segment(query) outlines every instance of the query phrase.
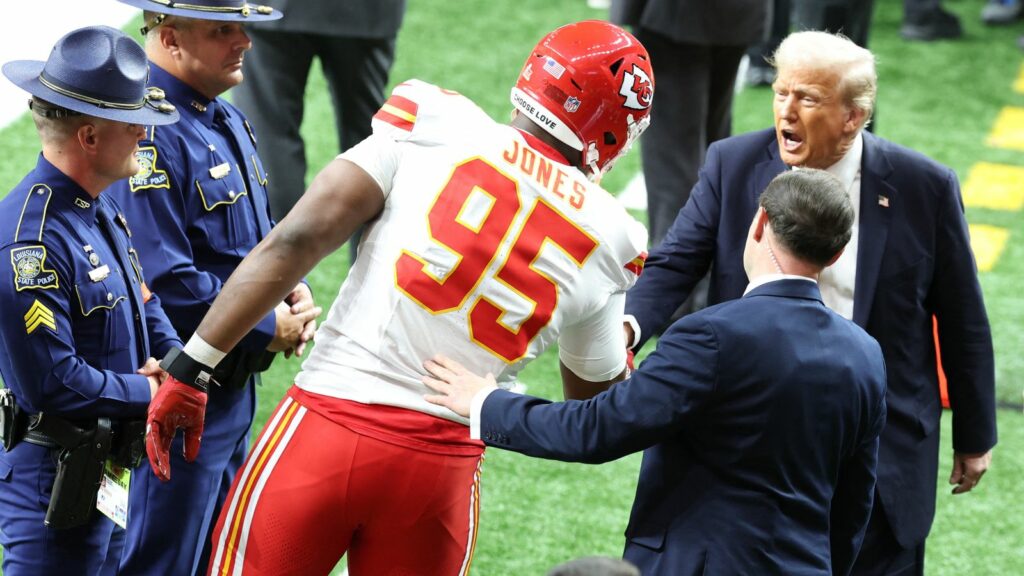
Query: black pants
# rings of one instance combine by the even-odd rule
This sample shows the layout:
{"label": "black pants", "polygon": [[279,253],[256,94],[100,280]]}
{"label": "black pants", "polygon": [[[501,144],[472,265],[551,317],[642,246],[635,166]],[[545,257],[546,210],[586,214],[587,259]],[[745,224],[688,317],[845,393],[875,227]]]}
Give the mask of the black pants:
{"label": "black pants", "polygon": [[642,163],[647,193],[650,242],[653,247],[660,243],[689,197],[690,191],[695,184],[709,144],[730,135],[733,94],[738,65],[747,46],[707,46],[679,43],[643,28],[637,28],[636,35],[648,50],[655,70],[657,104],[652,107],[650,126],[642,137]]}
{"label": "black pants", "polygon": [[[234,103],[246,114],[259,139],[258,150],[268,173],[268,192],[273,218],[281,221],[305,191],[307,166],[306,149],[300,131],[303,118],[305,87],[314,58],[319,58],[332,97],[338,143],[342,152],[370,136],[372,118],[384,101],[384,92],[395,53],[395,39],[370,39],[272,31],[252,28],[246,31],[252,36],[254,49],[246,56],[244,67],[245,81],[233,90]],[[356,239],[350,242],[351,255],[354,259]]]}
{"label": "black pants", "polygon": [[897,541],[880,503],[880,497],[876,491],[875,504],[870,517],[862,547],[851,572],[851,576],[924,576],[924,567],[925,544],[923,540],[919,545],[909,548],[902,547]]}

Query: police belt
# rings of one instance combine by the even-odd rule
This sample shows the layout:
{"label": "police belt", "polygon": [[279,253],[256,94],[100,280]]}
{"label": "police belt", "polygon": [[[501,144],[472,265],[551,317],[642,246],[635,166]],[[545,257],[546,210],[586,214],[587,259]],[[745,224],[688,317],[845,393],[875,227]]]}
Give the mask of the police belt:
{"label": "police belt", "polygon": [[133,467],[139,463],[144,445],[144,420],[118,422],[118,433],[114,433],[114,425],[108,417],[97,418],[94,425],[90,420],[89,427],[80,427],[72,422],[56,416],[39,414],[30,418],[29,430],[25,437],[34,432],[39,433],[57,444],[60,449],[57,460],[57,469],[44,522],[46,526],[56,529],[65,529],[79,526],[88,522],[96,506],[98,492],[108,458],[119,465]]}
{"label": "police belt", "polygon": [[24,422],[27,427],[22,436],[23,440],[32,444],[49,448],[61,448],[65,450],[73,450],[88,439],[90,433],[97,429],[111,428],[110,446],[107,453],[112,462],[120,467],[135,468],[140,464],[145,451],[145,420],[141,419],[112,421],[108,418],[98,418],[94,424],[91,420],[73,421],[51,415],[41,414],[24,417]]}
{"label": "police belt", "polygon": [[252,375],[267,370],[272,363],[276,353],[264,351],[252,352],[237,347],[222,359],[215,369],[212,376],[214,381],[224,388],[233,390],[244,388]]}
{"label": "police belt", "polygon": [[89,521],[96,506],[98,492],[108,460],[117,466],[135,468],[140,464],[145,448],[145,419],[113,421],[107,417],[75,421],[47,414],[26,415],[18,410],[7,410],[6,416],[13,422],[4,439],[6,449],[10,450],[21,440],[51,449],[59,449],[56,461],[56,473],[44,522],[50,528],[65,529],[83,525]]}

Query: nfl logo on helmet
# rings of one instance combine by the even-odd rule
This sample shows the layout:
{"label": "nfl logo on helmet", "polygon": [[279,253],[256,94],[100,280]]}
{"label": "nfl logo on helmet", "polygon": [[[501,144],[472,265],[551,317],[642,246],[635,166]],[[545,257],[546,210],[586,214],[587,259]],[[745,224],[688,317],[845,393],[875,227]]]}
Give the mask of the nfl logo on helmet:
{"label": "nfl logo on helmet", "polygon": [[564,108],[567,112],[572,113],[576,111],[579,107],[581,102],[578,98],[571,96],[564,102]]}

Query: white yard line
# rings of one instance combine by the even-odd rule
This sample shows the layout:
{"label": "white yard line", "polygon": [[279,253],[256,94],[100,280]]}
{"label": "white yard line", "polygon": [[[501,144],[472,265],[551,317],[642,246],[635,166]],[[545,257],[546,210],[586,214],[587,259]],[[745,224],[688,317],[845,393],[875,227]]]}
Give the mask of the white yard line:
{"label": "white yard line", "polygon": [[[0,63],[23,59],[45,61],[54,44],[61,36],[74,29],[90,25],[106,25],[121,28],[140,12],[135,8],[113,0],[31,0],[27,2],[4,1],[5,16],[0,21]],[[0,77],[0,128],[8,125],[27,111],[28,94],[3,77]],[[138,32],[133,34],[138,40]]]}

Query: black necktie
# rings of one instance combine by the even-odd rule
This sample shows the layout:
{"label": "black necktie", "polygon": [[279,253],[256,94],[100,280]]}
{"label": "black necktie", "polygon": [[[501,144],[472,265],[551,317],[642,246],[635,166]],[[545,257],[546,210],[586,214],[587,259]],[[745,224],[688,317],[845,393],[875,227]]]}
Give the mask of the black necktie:
{"label": "black necktie", "polygon": [[131,273],[132,269],[128,254],[128,248],[120,239],[114,225],[112,216],[101,203],[97,208],[96,215],[97,224],[105,237],[115,257],[123,275],[123,280],[127,288],[134,328],[134,340],[139,357],[140,366],[149,356],[149,349],[148,334],[142,321],[142,314],[141,287],[137,285],[134,277]]}

